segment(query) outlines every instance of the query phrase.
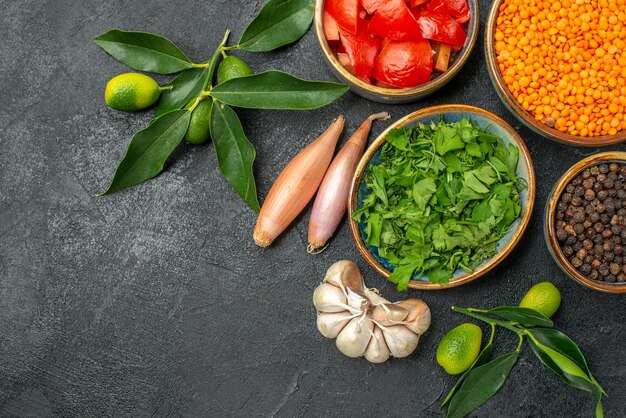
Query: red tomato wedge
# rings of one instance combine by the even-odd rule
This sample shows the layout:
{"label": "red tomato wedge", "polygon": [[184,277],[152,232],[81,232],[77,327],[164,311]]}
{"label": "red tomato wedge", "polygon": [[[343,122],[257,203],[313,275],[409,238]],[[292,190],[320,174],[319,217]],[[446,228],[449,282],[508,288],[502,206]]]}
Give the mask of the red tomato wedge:
{"label": "red tomato wedge", "polygon": [[428,8],[429,10],[443,14],[446,14],[456,19],[462,17],[469,16],[469,8],[466,0],[433,0],[429,3]]}
{"label": "red tomato wedge", "polygon": [[361,0],[361,4],[367,12],[368,14],[372,14],[377,11],[379,7],[386,3],[387,0]]}
{"label": "red tomato wedge", "polygon": [[381,41],[368,33],[366,29],[366,21],[359,21],[358,30],[356,34],[352,34],[342,28],[339,29],[342,44],[345,49],[346,53],[349,57],[356,76],[368,81],[375,63],[376,57],[380,48]]}
{"label": "red tomato wedge", "polygon": [[353,34],[357,34],[357,26],[359,10],[359,4],[358,0],[328,0],[324,2],[325,9],[335,20],[341,28]]}
{"label": "red tomato wedge", "polygon": [[429,0],[410,0],[408,2],[411,8],[412,8],[428,3]]}
{"label": "red tomato wedge", "polygon": [[450,16],[428,10],[425,10],[421,12],[417,21],[421,30],[421,35],[425,38],[456,46],[462,47],[464,44],[466,39],[466,35],[459,23]]}
{"label": "red tomato wedge", "polygon": [[413,87],[424,83],[430,80],[433,66],[432,51],[429,41],[422,38],[422,40],[410,42],[389,42],[380,53],[375,65],[374,70],[373,77],[380,82],[399,88]]}
{"label": "red tomato wedge", "polygon": [[368,28],[371,33],[382,38],[387,38],[393,41],[401,41],[418,40],[422,38],[420,28],[417,21],[407,6],[404,0],[388,0],[374,14],[369,24]]}
{"label": "red tomato wedge", "polygon": [[337,23],[333,17],[325,10],[323,14],[323,19],[324,33],[327,41],[339,41],[339,27]]}

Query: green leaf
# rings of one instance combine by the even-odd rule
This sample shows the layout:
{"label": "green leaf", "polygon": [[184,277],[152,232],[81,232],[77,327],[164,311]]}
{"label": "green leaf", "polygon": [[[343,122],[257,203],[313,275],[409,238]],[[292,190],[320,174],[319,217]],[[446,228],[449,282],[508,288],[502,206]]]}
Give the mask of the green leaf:
{"label": "green leaf", "polygon": [[441,412],[448,414],[449,406],[450,402],[453,396],[458,390],[471,370],[475,367],[480,366],[486,363],[491,353],[493,345],[493,340],[495,333],[495,325],[491,325],[491,335],[489,340],[476,359],[465,373],[463,373],[455,385],[448,394],[442,403],[441,408]]}
{"label": "green leaf", "polygon": [[188,127],[192,112],[185,110],[177,110],[165,114],[155,119],[144,129],[137,132],[132,138],[125,155],[118,166],[111,182],[106,191],[97,196],[111,194],[140,183],[155,176],[161,172],[165,162],[181,141]]}
{"label": "green leaf", "polygon": [[256,186],[253,174],[253,164],[256,154],[254,147],[247,138],[237,115],[231,108],[218,102],[214,102],[211,118],[211,136],[215,150],[219,167],[225,179],[242,198],[254,211],[259,212],[260,208],[257,197]]}
{"label": "green leaf", "polygon": [[395,267],[394,271],[390,274],[389,279],[392,283],[396,283],[399,291],[405,290],[408,288],[408,284],[412,277],[414,272],[417,268],[419,266],[419,262],[413,262],[413,263],[402,265]]}
{"label": "green leaf", "polygon": [[444,125],[440,125],[438,131],[436,131],[434,139],[437,153],[442,156],[450,151],[462,149],[465,147],[465,144],[459,135],[456,129],[450,126]]}
{"label": "green leaf", "polygon": [[208,77],[208,67],[203,68],[192,68],[184,71],[168,84],[171,88],[162,91],[156,110],[156,115],[159,116],[170,111],[180,109],[193,99],[199,95]]}
{"label": "green leaf", "polygon": [[592,374],[582,353],[576,343],[563,333],[554,329],[536,328],[528,331],[532,335],[531,342],[536,341],[535,345],[540,345],[551,349],[564,356],[585,372],[591,382],[595,384],[605,394],[606,394]]}
{"label": "green leaf", "polygon": [[563,333],[554,329],[537,328],[529,331],[536,340],[541,344],[551,348],[570,358],[573,361],[591,377],[591,372],[583,355],[576,343]]}
{"label": "green leaf", "polygon": [[470,370],[457,392],[452,397],[449,404],[447,418],[462,418],[483,404],[497,392],[503,385],[511,369],[518,359],[519,353],[515,351],[503,355],[485,364]]}
{"label": "green leaf", "polygon": [[591,392],[596,400],[596,417],[601,418],[604,416],[601,401],[602,395],[605,393],[596,380],[575,362],[570,358],[562,353],[538,342],[533,335],[530,339],[530,345],[533,352],[539,360],[552,370],[568,385],[583,390]]}
{"label": "green leaf", "polygon": [[519,307],[505,306],[501,306],[488,310],[487,312],[510,321],[516,322],[529,327],[536,326],[549,327],[553,327],[553,322],[543,314],[532,309]]}
{"label": "green leaf", "polygon": [[192,67],[192,61],[175,45],[170,40],[155,34],[144,32],[135,32],[113,29],[96,37],[93,41],[117,60],[135,70],[164,74],[169,74],[178,72]]}
{"label": "green leaf", "polygon": [[307,110],[319,108],[331,103],[340,97],[348,90],[348,86],[336,83],[317,81],[309,81],[300,79],[286,73],[278,71],[270,71],[250,76],[229,80],[214,87],[210,94],[217,100],[229,105],[244,108],[290,110]]}
{"label": "green leaf", "polygon": [[253,52],[260,52],[269,51],[296,41],[302,37],[308,30],[313,19],[314,11],[314,0],[269,0],[257,16],[250,24],[244,32],[239,42],[240,49]]}

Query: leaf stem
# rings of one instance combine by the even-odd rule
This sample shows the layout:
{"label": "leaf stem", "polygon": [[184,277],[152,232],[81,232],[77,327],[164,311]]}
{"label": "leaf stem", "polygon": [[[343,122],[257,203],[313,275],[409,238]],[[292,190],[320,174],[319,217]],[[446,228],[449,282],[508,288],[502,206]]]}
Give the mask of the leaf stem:
{"label": "leaf stem", "polygon": [[207,63],[208,67],[208,75],[202,90],[206,90],[208,86],[212,86],[212,81],[216,66],[220,57],[224,50],[227,50],[226,44],[231,33],[230,29],[227,29],[220,43],[217,48],[214,52],[211,58]]}
{"label": "leaf stem", "polygon": [[240,45],[234,45],[232,46],[225,46],[221,48],[223,51],[238,50],[240,49]]}
{"label": "leaf stem", "polygon": [[452,310],[456,312],[462,313],[468,316],[481,321],[487,323],[491,325],[497,325],[507,329],[520,335],[523,331],[515,327],[509,322],[507,322],[492,318],[472,312],[471,309],[461,308],[453,306]]}
{"label": "leaf stem", "polygon": [[518,345],[515,351],[519,353],[521,350],[522,345],[523,343],[524,333],[522,332],[520,333],[518,333],[519,340],[520,340]]}
{"label": "leaf stem", "polygon": [[206,63],[196,63],[192,64],[192,68],[206,68],[208,65],[208,63],[204,62]]}
{"label": "leaf stem", "polygon": [[166,85],[164,86],[159,86],[159,90],[162,92],[163,91],[167,91],[172,90],[173,86],[171,85]]}

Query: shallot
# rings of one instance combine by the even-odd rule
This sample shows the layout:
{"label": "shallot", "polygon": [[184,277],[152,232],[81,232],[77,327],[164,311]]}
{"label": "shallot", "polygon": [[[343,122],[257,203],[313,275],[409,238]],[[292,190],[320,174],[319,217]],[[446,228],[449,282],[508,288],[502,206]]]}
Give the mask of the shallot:
{"label": "shallot", "polygon": [[391,356],[400,358],[408,356],[416,349],[420,336],[430,327],[431,315],[428,306],[421,300],[411,299],[392,303],[380,296],[375,289],[367,289],[357,265],[346,259],[333,264],[328,270],[323,281],[314,291],[313,302],[318,313],[317,324],[318,329],[325,338],[336,339],[336,345],[343,354],[349,357],[364,357],[372,363],[382,363]]}
{"label": "shallot", "polygon": [[316,197],[309,222],[308,235],[308,252],[313,254],[317,250],[324,247],[337,228],[346,211],[351,182],[358,164],[364,152],[373,120],[387,120],[391,116],[385,112],[370,115],[354,133],[334,158],[324,177]]}
{"label": "shallot", "polygon": [[286,166],[273,184],[261,209],[254,232],[254,240],[260,247],[268,247],[302,211],[316,192],[332,159],[337,142],[343,129],[345,119],[342,114],[336,119],[323,134],[296,155]]}

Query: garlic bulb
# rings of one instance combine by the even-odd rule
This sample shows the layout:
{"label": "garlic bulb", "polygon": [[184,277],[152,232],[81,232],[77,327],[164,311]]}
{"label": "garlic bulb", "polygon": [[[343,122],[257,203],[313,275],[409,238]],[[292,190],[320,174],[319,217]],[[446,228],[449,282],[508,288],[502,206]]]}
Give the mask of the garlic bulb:
{"label": "garlic bulb", "polygon": [[343,354],[349,357],[364,357],[372,363],[382,363],[392,356],[400,358],[410,355],[417,348],[419,337],[430,327],[431,315],[428,306],[422,300],[410,299],[393,303],[380,296],[376,289],[368,289],[356,264],[346,259],[333,264],[328,270],[322,283],[315,289],[313,297],[314,306],[318,312],[317,325],[319,331],[326,338],[336,338],[336,345]]}

